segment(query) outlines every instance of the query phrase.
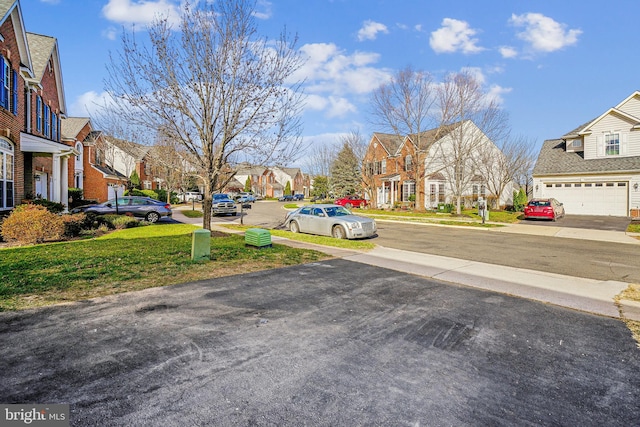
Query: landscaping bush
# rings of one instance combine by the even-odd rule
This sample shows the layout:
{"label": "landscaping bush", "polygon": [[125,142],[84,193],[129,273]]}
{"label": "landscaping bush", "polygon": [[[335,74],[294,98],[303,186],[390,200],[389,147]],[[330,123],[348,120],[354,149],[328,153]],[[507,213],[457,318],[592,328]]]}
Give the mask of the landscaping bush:
{"label": "landscaping bush", "polygon": [[49,212],[56,214],[62,213],[66,209],[64,204],[55,202],[40,198],[38,198],[30,202],[31,204],[45,207]]}
{"label": "landscaping bush", "polygon": [[527,202],[527,196],[525,192],[524,188],[519,188],[521,189],[517,192],[514,191],[513,200],[513,207],[514,211],[518,212],[522,212]]}
{"label": "landscaping bush", "polygon": [[87,215],[83,213],[76,214],[65,214],[61,216],[64,224],[64,237],[76,237],[80,235],[82,231],[88,228],[91,228],[91,224],[87,222]]}
{"label": "landscaping bush", "polygon": [[[131,189],[133,190],[125,191],[125,195],[130,196],[134,196],[149,197],[158,200],[160,200],[157,192],[153,190],[145,190]],[[165,194],[165,201],[166,199],[166,192]]]}
{"label": "landscaping bush", "polygon": [[58,240],[63,236],[65,229],[64,222],[62,217],[49,211],[43,206],[35,204],[24,204],[16,207],[12,213],[3,222],[0,232],[4,240],[9,241],[14,241],[23,244],[41,243],[48,240]]}
{"label": "landscaping bush", "polygon": [[101,215],[98,220],[101,225],[106,225],[110,229],[123,229],[136,227],[146,224],[144,221],[139,221],[133,217],[128,215],[121,215],[110,214],[106,215]]}

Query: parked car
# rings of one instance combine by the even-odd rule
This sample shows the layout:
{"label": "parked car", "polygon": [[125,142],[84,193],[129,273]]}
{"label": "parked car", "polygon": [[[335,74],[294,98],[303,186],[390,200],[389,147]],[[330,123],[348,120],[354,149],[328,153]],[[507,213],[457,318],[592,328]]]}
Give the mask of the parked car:
{"label": "parked car", "polygon": [[532,219],[536,218],[549,219],[554,221],[565,216],[565,211],[562,203],[554,198],[544,198],[546,199],[537,198],[529,201],[524,209],[524,215],[525,219]]}
{"label": "parked car", "polygon": [[103,203],[79,206],[71,210],[71,213],[78,213],[82,212],[86,213],[105,214],[120,214],[131,215],[135,217],[143,218],[147,221],[153,223],[157,222],[161,217],[172,217],[171,205],[148,197],[138,196],[123,196],[116,199],[109,200]]}
{"label": "parked car", "polygon": [[236,198],[236,202],[239,204],[253,203],[256,201],[256,197],[251,194],[245,194]]}
{"label": "parked car", "polygon": [[197,192],[188,192],[184,193],[181,193],[177,195],[178,199],[182,202],[192,202],[194,201],[199,202],[203,200],[203,197],[201,193]]}
{"label": "parked car", "polygon": [[285,220],[285,225],[290,231],[329,236],[340,239],[351,239],[372,237],[377,234],[377,226],[375,220],[370,218],[354,215],[345,207],[333,204],[311,204],[297,209],[287,214]]}
{"label": "parked car", "polygon": [[294,199],[293,195],[283,195],[277,200],[282,201],[294,201]]}
{"label": "parked car", "polygon": [[304,194],[295,194],[294,193],[293,198],[295,201],[300,201],[304,200]]}
{"label": "parked car", "polygon": [[229,214],[234,216],[237,215],[237,210],[235,200],[231,199],[229,195],[224,193],[220,193],[212,195],[212,215],[225,215]]}
{"label": "parked car", "polygon": [[335,204],[346,207],[348,209],[355,207],[359,208],[367,206],[368,202],[364,199],[357,195],[349,195],[335,200]]}

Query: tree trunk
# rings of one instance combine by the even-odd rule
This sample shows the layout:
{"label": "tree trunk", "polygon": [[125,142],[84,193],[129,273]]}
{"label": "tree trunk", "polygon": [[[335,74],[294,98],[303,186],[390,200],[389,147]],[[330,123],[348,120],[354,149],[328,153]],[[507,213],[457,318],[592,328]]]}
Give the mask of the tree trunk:
{"label": "tree trunk", "polygon": [[203,228],[211,231],[212,209],[212,199],[210,194],[206,194],[203,203]]}

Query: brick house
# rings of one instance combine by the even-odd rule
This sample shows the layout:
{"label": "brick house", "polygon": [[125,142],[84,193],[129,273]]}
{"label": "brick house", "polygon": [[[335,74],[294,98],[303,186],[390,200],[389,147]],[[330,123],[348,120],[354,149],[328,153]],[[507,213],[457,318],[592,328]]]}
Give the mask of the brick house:
{"label": "brick house", "polygon": [[379,133],[375,132],[371,139],[364,158],[363,181],[367,190],[365,196],[372,206],[391,206],[398,202],[409,202],[410,195],[415,194],[415,174],[412,169],[412,160],[413,146],[410,139],[391,134]]}
{"label": "brick house", "polygon": [[91,122],[89,118],[70,117],[61,119],[61,127],[62,141],[66,144],[75,148],[76,154],[73,161],[69,163],[68,180],[69,186],[82,189],[84,199],[102,202],[114,198],[116,194],[122,195],[126,187],[128,177],[106,165],[101,157],[99,147],[103,147],[106,143],[102,132],[93,130]]}
{"label": "brick house", "polygon": [[[504,162],[498,161],[504,158],[504,154],[472,121],[467,120],[440,128],[436,128],[417,134],[402,136],[392,134],[374,133],[365,154],[363,169],[363,181],[367,189],[371,205],[378,207],[392,207],[396,205],[409,203],[412,195],[416,194],[416,179],[424,179],[424,205],[417,208],[436,209],[441,203],[454,204],[456,197],[455,186],[460,186],[461,203],[470,207],[480,198],[494,201],[493,205],[502,206],[512,204],[512,195],[511,184],[507,184],[501,195],[491,195],[488,189],[497,187],[490,177],[483,176],[483,167],[499,168]],[[470,151],[470,154],[460,161],[458,167],[452,160],[457,146],[459,151]],[[418,165],[414,151],[419,144],[424,151],[423,158],[424,163]]]}
{"label": "brick house", "polygon": [[50,200],[66,204],[68,199],[68,162],[77,154],[74,148],[61,142],[60,121],[66,110],[57,40],[52,37],[26,32],[19,1],[2,0],[0,6],[0,79],[3,83],[0,87],[0,212],[6,212],[25,200],[39,195]]}

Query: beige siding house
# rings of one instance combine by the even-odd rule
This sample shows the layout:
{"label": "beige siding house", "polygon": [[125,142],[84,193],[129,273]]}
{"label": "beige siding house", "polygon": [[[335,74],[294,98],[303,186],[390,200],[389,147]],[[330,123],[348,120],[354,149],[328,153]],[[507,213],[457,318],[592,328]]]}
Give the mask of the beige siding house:
{"label": "beige siding house", "polygon": [[598,117],[559,138],[545,141],[541,149],[533,174],[533,197],[554,197],[564,204],[566,214],[640,217],[640,91],[636,91],[624,100]]}

